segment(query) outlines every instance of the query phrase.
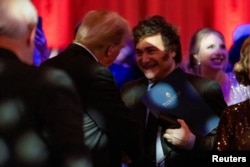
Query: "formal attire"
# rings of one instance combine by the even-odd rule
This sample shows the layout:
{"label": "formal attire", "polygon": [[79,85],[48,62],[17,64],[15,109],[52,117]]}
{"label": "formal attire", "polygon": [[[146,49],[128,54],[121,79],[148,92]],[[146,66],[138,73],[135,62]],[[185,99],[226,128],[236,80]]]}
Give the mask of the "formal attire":
{"label": "formal attire", "polygon": [[123,150],[135,163],[139,161],[140,151],[140,146],[138,128],[135,121],[133,121],[129,115],[130,113],[123,103],[118,87],[115,84],[114,78],[110,70],[99,63],[94,54],[85,47],[79,44],[72,43],[62,52],[58,55],[44,62],[41,66],[52,66],[66,71],[72,79],[80,96],[82,103],[87,111],[86,113],[90,117],[84,122],[88,122],[88,125],[84,125],[84,133],[85,145],[91,150],[94,164],[95,167],[121,167],[121,154]]}
{"label": "formal attire", "polygon": [[64,166],[67,160],[71,158],[76,158],[80,155],[82,160],[86,161],[86,166],[91,167],[91,161],[88,156],[88,152],[82,143],[83,139],[83,132],[81,127],[83,123],[82,116],[82,109],[75,89],[69,77],[61,71],[47,68],[39,69],[36,67],[22,63],[14,53],[8,50],[0,48],[0,53],[0,139],[0,166],[23,167],[31,167],[35,166],[40,167]]}
{"label": "formal attire", "polygon": [[227,78],[225,82],[221,85],[224,98],[228,106],[244,101],[250,98],[250,94],[249,87],[243,85],[238,82],[234,73],[230,72],[228,73],[227,74]]}
{"label": "formal attire", "polygon": [[215,143],[215,149],[219,151],[250,151],[250,101],[249,99],[244,101],[227,107],[223,113],[221,117],[217,132],[217,137]]}
{"label": "formal attire", "polygon": [[[160,166],[161,161],[156,162],[156,137],[158,132],[158,125],[155,125],[155,123],[148,127],[149,122],[147,122],[148,113],[146,106],[142,103],[141,99],[143,95],[144,95],[148,88],[148,81],[145,77],[137,80],[129,82],[122,87],[122,97],[127,107],[131,109],[134,116],[143,128],[141,129],[144,136],[145,148],[146,156],[145,160],[148,167]],[[213,146],[213,142],[216,130],[211,131],[208,135],[204,137],[196,134],[196,140],[192,151],[188,151],[181,149],[175,147],[163,139],[163,132],[166,129],[162,129],[161,135],[161,142],[164,154],[165,166],[176,166],[190,162],[191,164],[193,160],[196,160],[196,157],[200,155],[200,151],[212,150]],[[204,99],[214,112],[219,116],[223,110],[225,108],[226,104],[224,100],[220,86],[217,82],[213,81],[197,76],[189,74],[185,74],[188,80]],[[155,144],[149,144],[154,140]],[[182,70],[178,68],[174,70]]]}

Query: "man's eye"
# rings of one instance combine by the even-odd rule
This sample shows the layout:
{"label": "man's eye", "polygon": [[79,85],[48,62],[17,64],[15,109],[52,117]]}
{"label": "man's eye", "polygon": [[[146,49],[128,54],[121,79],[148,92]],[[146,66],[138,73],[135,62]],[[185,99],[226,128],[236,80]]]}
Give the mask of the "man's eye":
{"label": "man's eye", "polygon": [[214,48],[214,45],[210,45],[206,48]]}
{"label": "man's eye", "polygon": [[154,50],[148,50],[149,55],[150,54],[152,54],[156,51]]}
{"label": "man's eye", "polygon": [[226,46],[225,45],[221,45],[222,50],[223,49],[226,49]]}
{"label": "man's eye", "polygon": [[141,56],[143,54],[140,52],[136,52],[136,54],[135,52],[136,56]]}

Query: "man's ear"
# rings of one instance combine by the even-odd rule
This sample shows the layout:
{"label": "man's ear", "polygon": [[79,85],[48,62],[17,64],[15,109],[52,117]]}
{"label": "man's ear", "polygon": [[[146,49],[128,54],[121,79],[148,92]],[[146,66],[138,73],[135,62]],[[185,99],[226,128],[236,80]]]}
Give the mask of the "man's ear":
{"label": "man's ear", "polygon": [[176,56],[176,52],[170,52],[169,55],[173,58]]}
{"label": "man's ear", "polygon": [[28,30],[30,31],[27,33],[26,40],[26,45],[29,47],[33,47],[35,44],[35,40],[36,30],[36,26],[33,28]]}
{"label": "man's ear", "polygon": [[115,49],[115,45],[114,44],[110,44],[107,48],[105,54],[109,57],[110,56],[114,53]]}

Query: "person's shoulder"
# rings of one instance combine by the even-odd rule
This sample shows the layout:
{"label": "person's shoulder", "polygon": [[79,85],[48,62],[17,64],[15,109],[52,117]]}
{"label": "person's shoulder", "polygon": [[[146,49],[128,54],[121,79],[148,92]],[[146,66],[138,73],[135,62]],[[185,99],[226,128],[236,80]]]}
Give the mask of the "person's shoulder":
{"label": "person's shoulder", "polygon": [[123,88],[127,88],[140,87],[144,85],[147,86],[148,81],[147,80],[145,77],[142,77],[140,78],[128,81],[125,83],[124,82]]}
{"label": "person's shoulder", "polygon": [[235,73],[231,72],[227,72],[226,74],[228,79],[227,79],[231,86],[236,87],[240,86],[240,85],[244,86],[243,85],[239,83],[236,77]]}
{"label": "person's shoulder", "polygon": [[247,116],[248,114],[249,109],[250,105],[250,101],[249,99],[232,105],[227,106],[224,111],[223,113],[223,117],[227,117],[228,119],[231,118],[235,122],[239,122],[243,119],[242,118]]}
{"label": "person's shoulder", "polygon": [[39,74],[40,75],[48,79],[52,79],[56,80],[61,81],[61,78],[66,78],[69,76],[64,71],[58,68],[50,66],[40,66],[42,67],[38,68]]}
{"label": "person's shoulder", "polygon": [[38,68],[38,71],[37,75],[39,75],[39,81],[38,79],[39,84],[43,85],[44,86],[48,85],[53,86],[58,88],[61,87],[67,88],[74,89],[74,84],[71,78],[64,70],[50,66],[42,66]]}
{"label": "person's shoulder", "polygon": [[188,73],[186,73],[187,79],[191,81],[192,82],[197,82],[206,83],[215,84],[219,84],[217,81],[210,79],[204,77],[199,75]]}
{"label": "person's shoulder", "polygon": [[234,104],[227,106],[227,109],[225,110],[233,110],[230,112],[237,112],[242,110],[243,109],[248,109],[250,106],[250,99],[248,99],[243,101],[242,101],[235,104]]}
{"label": "person's shoulder", "polygon": [[126,104],[126,106],[133,106],[136,102],[137,101],[141,98],[146,91],[147,89],[148,82],[146,78],[138,78],[140,79],[132,80],[127,82],[122,86],[120,90],[122,97],[123,100]]}
{"label": "person's shoulder", "polygon": [[186,74],[187,78],[192,85],[198,90],[209,90],[209,92],[221,92],[222,90],[220,84],[215,80],[209,79],[202,76],[197,75],[193,74]]}
{"label": "person's shoulder", "polygon": [[145,92],[145,91],[147,88],[148,82],[146,78],[142,77],[143,78],[140,78],[133,80],[127,82],[123,84],[123,86],[121,88],[121,92],[122,96],[139,96],[140,93]]}

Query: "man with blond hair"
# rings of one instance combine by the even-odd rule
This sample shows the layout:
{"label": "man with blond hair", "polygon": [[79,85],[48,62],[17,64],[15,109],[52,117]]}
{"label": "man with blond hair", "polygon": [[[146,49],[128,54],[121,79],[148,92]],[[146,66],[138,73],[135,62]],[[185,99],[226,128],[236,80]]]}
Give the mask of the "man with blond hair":
{"label": "man with blond hair", "polygon": [[131,158],[133,165],[139,167],[141,153],[140,152],[140,146],[138,128],[139,128],[134,120],[130,117],[129,112],[121,99],[120,93],[111,72],[108,68],[111,65],[118,55],[120,51],[132,37],[130,26],[126,20],[118,14],[112,11],[96,10],[87,12],[78,28],[74,41],[60,54],[44,62],[41,66],[52,66],[62,69],[68,73],[71,77],[76,86],[81,99],[82,103],[86,108],[87,113],[93,120],[84,120],[89,122],[89,126],[84,126],[84,133],[85,145],[92,151],[93,162],[95,167],[120,167],[122,162],[121,157],[122,153],[124,152]]}

